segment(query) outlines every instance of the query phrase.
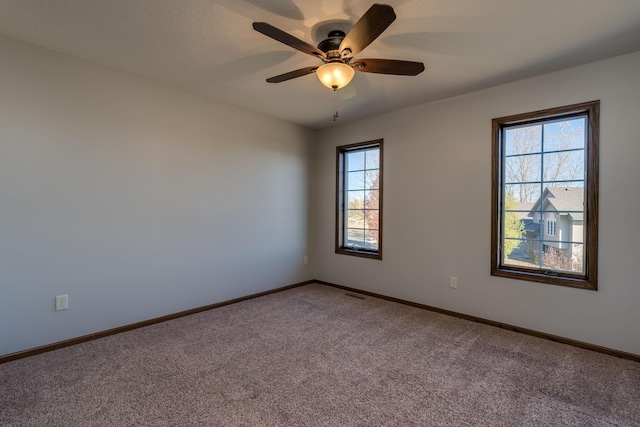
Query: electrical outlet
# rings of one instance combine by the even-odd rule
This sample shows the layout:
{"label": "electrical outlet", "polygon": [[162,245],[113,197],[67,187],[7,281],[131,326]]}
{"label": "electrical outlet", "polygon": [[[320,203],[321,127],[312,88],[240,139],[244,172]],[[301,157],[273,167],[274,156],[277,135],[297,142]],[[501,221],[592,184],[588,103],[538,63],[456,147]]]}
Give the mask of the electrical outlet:
{"label": "electrical outlet", "polygon": [[303,264],[306,265],[308,264],[309,257],[308,256],[304,256],[303,259]]}
{"label": "electrical outlet", "polygon": [[450,288],[457,289],[458,285],[458,278],[456,277],[451,276],[450,278],[450,282],[449,284]]}
{"label": "electrical outlet", "polygon": [[69,305],[68,304],[68,295],[61,295],[55,297],[55,310],[57,311],[64,310],[68,309]]}

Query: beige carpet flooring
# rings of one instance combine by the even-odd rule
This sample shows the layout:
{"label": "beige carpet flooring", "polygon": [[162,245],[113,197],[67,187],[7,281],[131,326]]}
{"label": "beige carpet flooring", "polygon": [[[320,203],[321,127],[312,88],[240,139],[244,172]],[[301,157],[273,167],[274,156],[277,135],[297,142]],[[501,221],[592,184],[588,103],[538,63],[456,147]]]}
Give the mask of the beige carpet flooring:
{"label": "beige carpet flooring", "polygon": [[457,426],[640,426],[640,364],[371,297],[356,299],[335,288],[313,284],[71,347],[0,365],[0,426]]}

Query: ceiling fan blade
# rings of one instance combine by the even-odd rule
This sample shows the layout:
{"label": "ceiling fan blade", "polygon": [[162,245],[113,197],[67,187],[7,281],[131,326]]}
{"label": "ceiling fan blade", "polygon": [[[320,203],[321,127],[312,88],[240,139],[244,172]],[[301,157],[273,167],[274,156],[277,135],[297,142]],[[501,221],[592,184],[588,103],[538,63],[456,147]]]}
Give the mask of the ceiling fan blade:
{"label": "ceiling fan blade", "polygon": [[352,63],[352,64],[356,70],[364,72],[385,74],[400,75],[414,76],[419,74],[425,70],[425,67],[423,63],[419,62],[396,60],[380,59],[359,59]]}
{"label": "ceiling fan blade", "polygon": [[[344,58],[351,57],[357,54],[365,48],[381,34],[396,18],[393,8],[388,5],[374,4],[356,23],[342,41],[340,45],[339,50]],[[345,49],[350,50],[345,53]]]}
{"label": "ceiling fan blade", "polygon": [[278,83],[309,74],[313,73],[318,69],[317,65],[308,67],[296,70],[276,76],[270,78],[265,81],[272,83]]}
{"label": "ceiling fan blade", "polygon": [[265,35],[291,47],[304,53],[322,58],[326,57],[325,53],[313,46],[279,29],[265,22],[253,22],[253,29]]}

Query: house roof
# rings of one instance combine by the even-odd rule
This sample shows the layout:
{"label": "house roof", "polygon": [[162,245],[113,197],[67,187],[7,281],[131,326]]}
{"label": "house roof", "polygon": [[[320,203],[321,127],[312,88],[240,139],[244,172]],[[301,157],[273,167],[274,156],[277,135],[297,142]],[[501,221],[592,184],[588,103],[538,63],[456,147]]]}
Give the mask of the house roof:
{"label": "house roof", "polygon": [[531,206],[531,212],[527,215],[532,216],[534,211],[539,210],[542,203],[542,210],[553,210],[561,213],[568,211],[578,211],[580,212],[567,213],[575,220],[581,220],[583,216],[584,206],[584,187],[547,187],[539,199]]}
{"label": "house roof", "polygon": [[529,212],[532,208],[534,204],[535,203],[529,202],[519,202],[517,208],[519,212],[517,212],[517,213],[521,220],[525,220],[529,217]]}
{"label": "house roof", "polygon": [[529,233],[534,233],[536,236],[539,235],[540,227],[540,223],[533,222],[533,220],[529,219],[525,220],[524,221],[525,231]]}

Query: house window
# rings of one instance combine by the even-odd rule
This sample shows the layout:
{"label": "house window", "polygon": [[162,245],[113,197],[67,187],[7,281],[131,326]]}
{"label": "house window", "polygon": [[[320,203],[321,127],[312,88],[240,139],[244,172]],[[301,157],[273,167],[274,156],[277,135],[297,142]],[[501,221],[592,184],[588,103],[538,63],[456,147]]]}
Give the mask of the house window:
{"label": "house window", "polygon": [[556,236],[556,221],[554,220],[547,220],[547,235],[552,236]]}
{"label": "house window", "polygon": [[382,157],[383,140],[376,140],[367,142],[337,147],[337,177],[336,200],[336,253],[379,259],[382,259]]}
{"label": "house window", "polygon": [[541,111],[493,119],[492,124],[493,151],[492,164],[492,275],[595,290],[597,285],[599,123],[599,100]]}

